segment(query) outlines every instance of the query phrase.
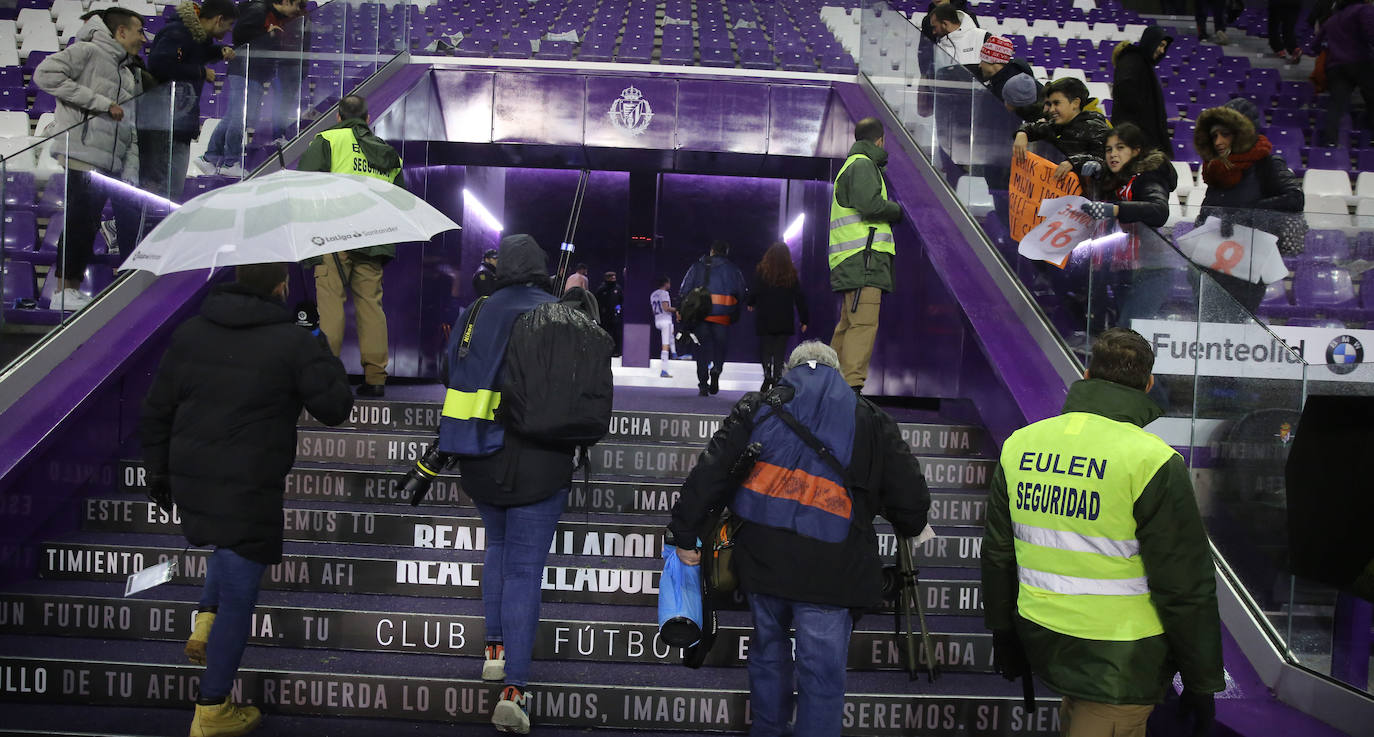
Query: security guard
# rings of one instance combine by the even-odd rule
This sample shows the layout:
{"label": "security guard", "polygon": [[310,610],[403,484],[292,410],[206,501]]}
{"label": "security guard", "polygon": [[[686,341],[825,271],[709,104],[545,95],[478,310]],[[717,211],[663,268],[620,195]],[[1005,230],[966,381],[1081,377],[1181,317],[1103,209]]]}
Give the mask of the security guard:
{"label": "security guard", "polygon": [[[383,397],[389,359],[387,325],[382,305],[382,269],[395,255],[394,244],[352,250],[332,256],[308,259],[303,263],[314,268],[320,325],[335,355],[340,355],[344,334],[344,309],[345,289],[353,294],[364,381],[358,390],[358,396]],[[377,178],[402,186],[402,161],[396,150],[369,129],[370,118],[364,97],[353,94],[343,98],[338,105],[339,124],[316,136],[299,162],[299,170],[352,174]]]}
{"label": "security guard", "polygon": [[1194,715],[1196,735],[1206,734],[1214,718],[1213,694],[1224,688],[1219,617],[1212,560],[1185,461],[1168,444],[1142,428],[1162,414],[1146,393],[1152,385],[1153,351],[1143,336],[1125,328],[1110,328],[1095,341],[1085,378],[1071,386],[1062,414],[1016,431],[1004,444],[991,489],[982,552],[982,572],[986,624],[993,631],[997,668],[1006,678],[1029,677],[1030,670],[1061,695],[1061,734],[1073,737],[1104,735],[1143,737],[1152,706],[1163,699],[1176,671],[1183,676],[1182,708]]}
{"label": "security guard", "polygon": [[887,191],[881,170],[887,162],[882,123],[875,118],[865,118],[855,126],[855,142],[834,183],[831,209],[828,258],[832,291],[842,294],[842,310],[830,345],[838,354],[846,382],[858,393],[865,382],[878,326],[881,295],[893,290],[893,260],[895,249],[891,224],[903,216],[900,205],[887,199]]}
{"label": "security guard", "polygon": [[474,274],[472,281],[474,294],[473,298],[492,295],[497,287],[496,273],[498,261],[498,251],[494,249],[489,249],[484,252],[482,262]]}

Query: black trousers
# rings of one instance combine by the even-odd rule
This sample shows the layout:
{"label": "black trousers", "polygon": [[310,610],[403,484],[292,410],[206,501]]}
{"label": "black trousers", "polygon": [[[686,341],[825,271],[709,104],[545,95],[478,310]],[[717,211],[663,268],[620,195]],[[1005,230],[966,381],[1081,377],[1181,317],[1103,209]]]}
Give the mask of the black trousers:
{"label": "black trousers", "polygon": [[1274,52],[1295,50],[1299,48],[1296,36],[1296,26],[1301,10],[1301,5],[1297,3],[1281,2],[1269,2],[1268,7],[1268,38],[1270,47]]}
{"label": "black trousers", "polygon": [[710,322],[701,322],[691,330],[701,344],[693,348],[699,386],[704,387],[708,385],[711,376],[719,376],[723,369],[727,343],[727,326]]}
{"label": "black trousers", "polygon": [[[1354,90],[1358,88],[1364,100],[1365,109],[1366,133],[1374,129],[1374,62],[1359,62],[1327,67],[1327,77],[1330,99],[1321,144],[1326,145],[1336,145],[1339,133]],[[1358,145],[1358,141],[1351,144]]]}
{"label": "black trousers", "polygon": [[787,348],[791,334],[765,334],[759,336],[759,353],[765,381],[776,383],[782,375],[787,356]]}
{"label": "black trousers", "polygon": [[1195,17],[1200,37],[1206,35],[1206,21],[1208,12],[1210,9],[1215,25],[1216,32],[1224,31],[1226,27],[1227,0],[1194,0],[1195,6]]}
{"label": "black trousers", "polygon": [[108,174],[96,176],[94,172],[69,170],[66,186],[66,208],[63,214],[62,233],[55,273],[58,277],[75,281],[81,281],[93,255],[94,240],[101,224],[102,212],[106,202],[112,202],[118,237],[117,245],[126,257],[137,243],[141,209],[131,195],[118,193],[119,185]]}

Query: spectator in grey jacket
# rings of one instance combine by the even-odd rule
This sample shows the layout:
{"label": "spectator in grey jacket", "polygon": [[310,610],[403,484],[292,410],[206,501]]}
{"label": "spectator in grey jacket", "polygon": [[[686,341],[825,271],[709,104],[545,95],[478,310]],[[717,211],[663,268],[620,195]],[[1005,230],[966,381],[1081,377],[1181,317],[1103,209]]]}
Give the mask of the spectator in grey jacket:
{"label": "spectator in grey jacket", "polygon": [[[71,46],[44,59],[34,71],[34,84],[58,100],[54,121],[43,135],[68,131],[54,142],[54,155],[63,157],[69,169],[63,230],[55,274],[63,280],[64,289],[53,297],[53,306],[68,311],[82,309],[91,299],[78,291],[91,255],[101,212],[111,193],[109,185],[93,174],[129,182],[137,182],[138,150],[135,109],[128,103],[142,92],[138,55],[144,40],[142,18],[128,9],[113,7],[90,14]],[[130,222],[124,231],[131,235],[136,231],[136,222]]]}

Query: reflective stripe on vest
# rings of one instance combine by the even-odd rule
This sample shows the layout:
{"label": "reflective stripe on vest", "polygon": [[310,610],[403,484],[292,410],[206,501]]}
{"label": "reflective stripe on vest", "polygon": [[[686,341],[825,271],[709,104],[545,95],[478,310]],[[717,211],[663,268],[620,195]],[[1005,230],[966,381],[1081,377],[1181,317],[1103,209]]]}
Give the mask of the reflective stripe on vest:
{"label": "reflective stripe on vest", "polygon": [[1151,601],[1134,518],[1134,504],[1161,467],[1176,453],[1157,437],[1132,424],[1089,413],[1073,412],[1039,422],[1014,433],[1004,446],[1000,461],[1006,481],[1020,588],[1017,605],[1021,616],[1050,630],[1083,639],[1127,641],[1163,634],[1163,627]]}
{"label": "reflective stripe on vest", "polygon": [[383,180],[389,182],[393,182],[398,169],[387,172],[380,172],[370,165],[352,129],[342,128],[323,131],[319,135],[330,143],[331,159],[331,172],[367,176]]}
{"label": "reflective stripe on vest", "polygon": [[[831,269],[849,257],[862,252],[867,242],[870,227],[875,229],[872,247],[874,251],[895,254],[895,246],[890,223],[865,221],[856,209],[841,206],[832,190],[828,262]],[[858,159],[872,160],[862,154],[854,154],[847,159],[836,178],[836,184],[849,167]],[[880,175],[882,199],[887,200],[886,186]]]}
{"label": "reflective stripe on vest", "polygon": [[450,389],[447,392],[441,416],[460,420],[481,419],[494,421],[494,410],[500,405],[501,397],[500,392],[484,389],[468,392]]}

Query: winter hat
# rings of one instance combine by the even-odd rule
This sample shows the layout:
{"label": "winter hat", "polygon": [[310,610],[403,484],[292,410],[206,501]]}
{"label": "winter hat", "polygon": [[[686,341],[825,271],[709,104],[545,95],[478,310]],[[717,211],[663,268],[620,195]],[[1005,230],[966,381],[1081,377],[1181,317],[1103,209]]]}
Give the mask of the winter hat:
{"label": "winter hat", "polygon": [[1014,45],[1008,38],[993,35],[986,40],[981,49],[979,62],[993,64],[1005,64],[1010,62],[1014,53]]}
{"label": "winter hat", "polygon": [[1002,98],[1005,103],[1014,107],[1021,107],[1035,104],[1038,99],[1038,89],[1035,81],[1029,74],[1021,73],[1010,78],[1002,88]]}
{"label": "winter hat", "polygon": [[1250,100],[1243,98],[1233,98],[1224,104],[1223,107],[1229,108],[1243,115],[1250,120],[1254,127],[1258,130],[1260,126],[1260,111],[1256,105]]}

